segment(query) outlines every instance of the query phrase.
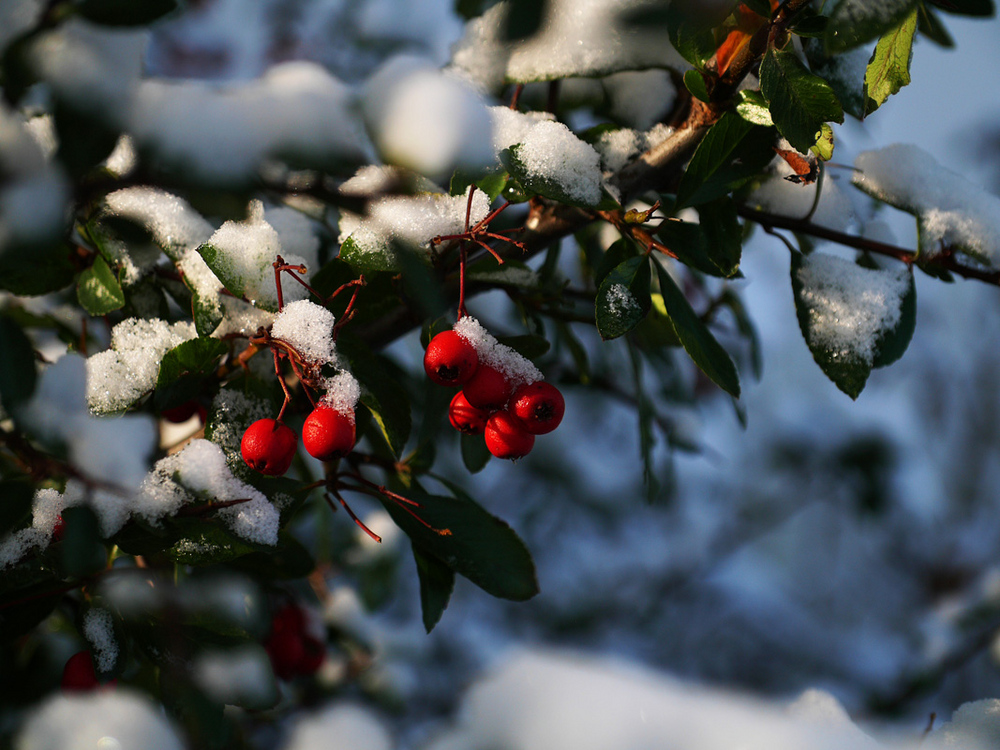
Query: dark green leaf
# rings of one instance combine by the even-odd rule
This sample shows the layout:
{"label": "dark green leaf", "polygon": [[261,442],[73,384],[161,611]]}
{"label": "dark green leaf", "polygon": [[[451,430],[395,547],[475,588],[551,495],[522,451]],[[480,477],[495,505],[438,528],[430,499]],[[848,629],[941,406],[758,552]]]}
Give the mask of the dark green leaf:
{"label": "dark green leaf", "polygon": [[995,5],[993,0],[927,0],[928,2],[946,12],[958,15],[962,15],[976,17],[992,17],[995,13]]}
{"label": "dark green leaf", "polygon": [[702,320],[696,314],[680,289],[662,266],[654,262],[658,274],[659,284],[667,314],[670,318],[681,344],[698,367],[717,385],[732,396],[738,398],[740,394],[740,386],[737,371],[729,355],[716,340]]}
{"label": "dark green leaf", "polygon": [[742,243],[742,228],[737,218],[735,205],[730,198],[722,198],[698,206],[700,224],[675,220],[667,220],[661,224],[656,233],[666,247],[676,254],[679,260],[697,270],[714,276],[731,277],[737,273],[741,257]]}
{"label": "dark green leaf", "polygon": [[901,358],[907,349],[915,330],[916,318],[916,289],[913,274],[910,273],[908,292],[903,295],[900,312],[900,320],[896,327],[880,333],[875,344],[876,354],[873,361],[873,368],[881,368],[892,364]]}
{"label": "dark green leaf", "polygon": [[497,337],[500,343],[510,347],[527,359],[535,360],[547,353],[551,346],[548,340],[542,336],[530,334],[515,336],[509,336]]}
{"label": "dark green leaf", "polygon": [[865,116],[876,110],[891,95],[895,94],[904,86],[910,84],[910,74],[909,70],[918,17],[918,9],[914,8],[912,12],[897,26],[884,34],[879,40],[867,67],[864,82]]}
{"label": "dark green leaf", "polygon": [[117,128],[111,128],[101,120],[102,113],[89,113],[58,101],[53,111],[53,117],[58,145],[56,159],[63,164],[72,176],[78,178],[84,176],[107,158],[113,151],[120,136]]}
{"label": "dark green leaf", "polygon": [[594,284],[600,286],[607,276],[617,267],[628,259],[638,257],[640,253],[638,247],[635,243],[622,238],[611,244],[603,254],[599,255],[593,271]]}
{"label": "dark green leaf", "polygon": [[468,174],[461,170],[456,170],[449,183],[449,194],[453,196],[458,195],[464,195],[470,184],[474,184],[479,189],[486,193],[492,203],[502,192],[507,183],[509,176],[505,171],[498,168],[496,170],[483,173]]}
{"label": "dark green leaf", "polygon": [[941,47],[948,49],[954,48],[955,44],[954,40],[943,23],[935,13],[925,4],[920,5],[918,17],[918,30],[920,34]]}
{"label": "dark green leaf", "polygon": [[535,35],[538,31],[546,14],[548,0],[510,0],[505,18],[504,28],[501,38],[506,41],[523,40]]}
{"label": "dark green leaf", "polygon": [[423,623],[427,633],[430,633],[441,617],[447,606],[454,587],[455,575],[454,571],[446,565],[435,558],[421,553],[415,546],[413,552],[416,564],[420,586],[420,594]]}
{"label": "dark green leaf", "polygon": [[659,485],[655,475],[653,460],[653,451],[655,444],[653,433],[653,418],[655,414],[655,408],[648,398],[643,385],[643,367],[642,360],[636,348],[629,343],[628,350],[632,366],[638,416],[638,422],[640,442],[640,448],[643,464],[643,479],[647,502],[652,503],[659,491]]}
{"label": "dark green leaf", "polygon": [[35,388],[36,376],[35,354],[33,346],[21,327],[7,315],[0,315],[0,404],[8,415],[13,414],[16,407],[29,400]]}
{"label": "dark green leaf", "polygon": [[70,260],[71,251],[67,245],[60,243],[53,243],[34,246],[12,247],[0,251],[0,287],[18,295],[32,296],[44,294],[62,289],[72,283],[76,274],[76,270]]}
{"label": "dark green leaf", "polygon": [[[514,144],[500,153],[500,158],[506,169],[518,182],[523,188],[531,193],[566,204],[586,208],[594,208],[595,204],[588,203],[571,194],[567,186],[547,176],[529,171],[522,161],[519,155],[521,144]],[[600,207],[600,201],[596,205]]]}
{"label": "dark green leaf", "polygon": [[816,142],[824,122],[843,122],[843,110],[833,90],[826,81],[810,72],[792,51],[777,51],[772,48],[768,50],[761,64],[760,73],[761,91],[768,103],[772,117],[779,132],[800,152],[807,152]]}
{"label": "dark green leaf", "polygon": [[686,61],[696,68],[702,67],[707,59],[715,53],[715,42],[709,26],[705,23],[701,23],[689,13],[673,3],[666,9],[668,38],[674,47]]}
{"label": "dark green leaf", "polygon": [[650,274],[648,260],[644,254],[627,260],[614,269],[604,280],[598,289],[595,308],[596,325],[601,336],[604,340],[616,338],[629,332],[645,317],[650,308]]}
{"label": "dark green leaf", "polygon": [[[33,628],[47,616],[65,595],[63,582],[36,559],[30,558],[5,569],[0,577],[0,643],[7,644]],[[15,605],[10,603],[19,602]]]}
{"label": "dark green leaf", "polygon": [[0,539],[4,539],[8,533],[21,526],[30,516],[33,504],[34,490],[33,486],[26,481],[18,480],[2,480],[0,484]]}
{"label": "dark green leaf", "polygon": [[771,18],[771,6],[769,0],[744,0],[743,4],[751,10],[764,18]]}
{"label": "dark green leaf", "polygon": [[177,9],[177,0],[142,0],[138,3],[134,0],[80,0],[77,6],[78,13],[92,23],[111,26],[140,26],[149,24]]}
{"label": "dark green leaf", "polygon": [[808,11],[801,13],[799,18],[794,22],[790,28],[791,32],[799,36],[812,38],[815,37],[824,37],[827,31],[829,20],[827,16]]}
{"label": "dark green leaf", "polygon": [[834,52],[842,52],[878,38],[901,22],[917,4],[920,0],[841,0],[833,10],[830,16],[825,39],[828,49]]}
{"label": "dark green leaf", "polygon": [[460,436],[460,445],[463,462],[467,470],[471,473],[477,473],[483,469],[491,458],[491,454],[486,446],[484,439],[482,435],[471,435],[463,433]]}
{"label": "dark green leaf", "polygon": [[83,578],[90,575],[105,567],[107,560],[107,554],[102,541],[98,520],[93,510],[85,506],[64,508],[62,515],[65,530],[61,548],[61,571],[67,576]]}
{"label": "dark green leaf", "polygon": [[256,580],[285,580],[302,579],[309,575],[316,567],[315,561],[307,548],[287,531],[281,529],[276,547],[251,552],[235,559],[230,563],[230,567],[252,574]]}
{"label": "dark green leaf", "polygon": [[410,538],[417,550],[438,560],[494,596],[519,601],[529,599],[539,592],[533,560],[524,543],[507,524],[467,498],[458,498],[427,494],[415,484],[405,492],[407,498],[420,505],[413,507],[380,495],[382,502],[393,519]]}
{"label": "dark green leaf", "polygon": [[466,276],[467,282],[481,283],[498,286],[505,286],[523,289],[537,289],[539,285],[539,276],[525,264],[515,260],[507,260],[500,266],[492,256],[486,256],[468,266]]}
{"label": "dark green leaf", "polygon": [[764,169],[773,157],[772,145],[775,137],[773,129],[754,125],[735,113],[727,112],[709,130],[697,148],[680,182],[677,194],[676,208],[696,205],[724,196],[744,184]]}
{"label": "dark green leaf", "polygon": [[186,374],[203,375],[214,370],[217,359],[228,351],[227,343],[221,340],[205,337],[198,337],[184,342],[166,352],[160,364],[156,387],[163,388],[171,384]]}
{"label": "dark green leaf", "polygon": [[705,78],[701,72],[695,69],[690,69],[684,75],[683,80],[686,88],[694,97],[704,102],[710,102],[710,97],[706,83]]}
{"label": "dark green leaf", "polygon": [[395,456],[399,457],[409,437],[412,424],[409,399],[398,381],[392,375],[393,369],[386,359],[371,353],[363,343],[342,335],[338,342],[338,350],[348,358],[352,372],[362,387],[361,402],[371,414],[379,428],[388,446]]}
{"label": "dark green leaf", "polygon": [[228,291],[238,298],[244,298],[245,292],[242,279],[237,270],[224,253],[220,252],[215,246],[205,242],[196,249],[202,256],[206,263]]}
{"label": "dark green leaf", "polygon": [[206,337],[216,330],[223,319],[224,313],[222,308],[215,296],[207,298],[196,290],[192,290],[191,297],[191,305],[192,315],[196,330],[199,336]]}
{"label": "dark green leaf", "polygon": [[399,271],[399,264],[395,252],[392,248],[385,248],[363,247],[351,235],[341,244],[339,259],[344,262],[348,263],[357,274],[369,275],[376,272],[385,271],[394,273]]}
{"label": "dark green leaf", "polygon": [[178,539],[170,549],[168,554],[173,561],[182,565],[203,566],[228,562],[254,551],[254,547],[248,544],[217,523],[199,519],[197,525],[185,523],[186,533]]}

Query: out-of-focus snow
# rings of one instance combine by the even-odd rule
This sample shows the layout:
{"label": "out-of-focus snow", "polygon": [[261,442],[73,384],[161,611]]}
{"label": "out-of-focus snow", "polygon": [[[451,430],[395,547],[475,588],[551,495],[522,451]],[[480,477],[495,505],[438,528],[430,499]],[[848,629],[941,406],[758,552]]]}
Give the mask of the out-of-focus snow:
{"label": "out-of-focus snow", "polygon": [[283,750],[389,750],[394,747],[392,738],[384,722],[371,711],[364,707],[345,703],[329,707],[309,716],[303,716],[293,729]]}

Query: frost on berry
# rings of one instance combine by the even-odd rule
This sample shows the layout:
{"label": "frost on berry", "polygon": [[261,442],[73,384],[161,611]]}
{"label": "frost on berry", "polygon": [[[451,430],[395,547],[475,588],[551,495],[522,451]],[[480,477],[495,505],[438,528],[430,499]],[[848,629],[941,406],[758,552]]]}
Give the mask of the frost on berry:
{"label": "frost on berry", "polygon": [[244,461],[252,468],[264,474],[278,476],[284,474],[290,466],[297,446],[297,439],[294,433],[288,426],[271,419],[261,419],[250,425],[245,432],[241,442],[241,451]]}
{"label": "frost on berry", "polygon": [[319,460],[328,461],[345,456],[353,449],[356,438],[354,413],[346,414],[321,403],[306,419],[303,425],[302,436],[303,444],[307,452]]}
{"label": "frost on berry", "polygon": [[489,365],[503,374],[513,387],[541,380],[543,375],[532,362],[507,345],[501,343],[493,336],[473,317],[466,315],[457,321],[453,329],[457,333],[475,348],[480,364]]}
{"label": "frost on berry", "polygon": [[487,422],[484,433],[485,442],[490,453],[498,458],[515,460],[523,457],[529,453],[534,446],[535,436],[525,430],[522,424],[507,411],[499,411],[491,416]]}
{"label": "frost on berry", "polygon": [[452,399],[449,408],[449,420],[453,427],[461,432],[471,435],[478,435],[483,433],[489,413],[473,406],[469,403],[463,391],[459,391]]}
{"label": "frost on berry", "polygon": [[520,386],[514,393],[511,400],[510,410],[523,424],[527,431],[536,435],[548,433],[556,429],[562,420],[565,410],[565,403],[562,395],[556,387],[543,381]]}
{"label": "frost on berry", "polygon": [[447,386],[460,386],[468,382],[477,370],[479,359],[476,349],[471,343],[454,331],[450,330],[439,333],[430,341],[424,355],[424,367],[428,376],[433,382]]}

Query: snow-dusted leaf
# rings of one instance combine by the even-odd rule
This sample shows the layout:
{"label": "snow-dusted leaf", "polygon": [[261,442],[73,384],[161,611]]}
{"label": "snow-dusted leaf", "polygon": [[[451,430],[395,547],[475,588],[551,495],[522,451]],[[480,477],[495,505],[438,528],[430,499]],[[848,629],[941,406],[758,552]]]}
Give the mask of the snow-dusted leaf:
{"label": "snow-dusted leaf", "polygon": [[423,554],[414,546],[413,551],[416,564],[420,586],[420,596],[423,622],[426,632],[430,633],[441,617],[448,604],[451,595],[454,588],[455,574],[452,569],[432,556]]}
{"label": "snow-dusted leaf", "polygon": [[897,25],[918,5],[919,0],[840,0],[831,13],[825,39],[828,49],[835,52],[840,52],[853,48],[877,38]]}
{"label": "snow-dusted leaf", "polygon": [[915,289],[911,272],[904,266],[897,270],[869,269],[833,255],[815,253],[809,256],[793,255],[791,267],[792,285],[798,321],[806,342],[818,365],[838,388],[854,399],[861,393],[872,369],[892,363],[902,355],[912,335],[915,322]]}
{"label": "snow-dusted leaf", "polygon": [[596,324],[601,337],[606,340],[616,338],[629,332],[646,316],[650,307],[650,275],[649,262],[645,255],[639,255],[623,262],[608,274],[599,287],[595,304]]}
{"label": "snow-dusted leaf", "polygon": [[864,114],[868,115],[882,105],[888,97],[910,83],[909,67],[912,56],[913,41],[917,26],[918,9],[914,8],[912,12],[898,25],[886,33],[880,38],[866,70],[864,82]]}
{"label": "snow-dusted leaf", "polygon": [[658,263],[654,263],[658,274],[659,284],[666,312],[682,345],[697,366],[717,385],[736,399],[740,394],[739,376],[731,359],[690,305],[683,293],[664,268]]}
{"label": "snow-dusted leaf", "polygon": [[823,122],[843,122],[843,110],[833,90],[826,81],[809,71],[793,51],[776,51],[772,48],[767,51],[761,64],[760,75],[761,92],[768,103],[772,117],[779,132],[800,152],[806,152],[817,142]]}
{"label": "snow-dusted leaf", "polygon": [[523,144],[515,144],[501,152],[501,160],[508,172],[517,179],[521,186],[532,193],[563,203],[583,207],[595,207],[602,199],[600,180],[600,159],[596,151],[583,141],[579,141],[580,148],[569,151],[557,151],[549,152],[536,148],[530,150]]}
{"label": "snow-dusted leaf", "polygon": [[228,345],[222,340],[204,337],[199,337],[182,343],[166,352],[160,363],[156,385],[157,389],[167,387],[185,374],[202,374],[210,371],[219,357],[228,351]]}
{"label": "snow-dusted leaf", "polygon": [[773,126],[773,120],[765,100],[759,91],[749,90],[741,90],[737,96],[736,111],[743,119],[755,125],[767,127]]}
{"label": "snow-dusted leaf", "polygon": [[124,294],[116,276],[102,257],[98,256],[91,267],[80,274],[77,286],[77,294],[79,302],[89,314],[96,316],[103,316],[124,306],[125,302]]}

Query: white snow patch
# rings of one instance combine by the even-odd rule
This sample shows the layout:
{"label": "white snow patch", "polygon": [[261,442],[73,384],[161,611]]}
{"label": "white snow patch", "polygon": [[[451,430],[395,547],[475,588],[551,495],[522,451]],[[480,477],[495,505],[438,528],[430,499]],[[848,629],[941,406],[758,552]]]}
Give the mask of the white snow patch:
{"label": "white snow patch", "polygon": [[159,247],[173,260],[179,260],[185,251],[193,249],[207,241],[213,231],[212,226],[182,198],[158,188],[140,186],[122,189],[108,194],[105,199],[108,214],[132,221],[145,228]]}
{"label": "white snow patch", "polygon": [[929,154],[915,145],[895,144],[884,148],[861,153],[854,162],[858,171],[854,178],[855,185],[876,198],[916,215],[920,226],[920,251],[933,256],[945,246],[955,246],[994,268],[1000,268],[1000,199],[974,184],[961,175],[942,166]]}
{"label": "white snow patch", "polygon": [[83,624],[84,636],[91,646],[95,664],[99,672],[108,672],[113,669],[118,658],[119,648],[115,635],[111,613],[106,609],[94,607],[88,610],[84,617]]}
{"label": "white snow patch", "polygon": [[333,336],[335,317],[328,309],[309,300],[302,299],[285,305],[275,318],[270,335],[292,345],[299,353],[312,362],[320,365],[335,362],[336,352]]}
{"label": "white snow patch", "polygon": [[323,386],[325,393],[321,401],[338,412],[349,416],[354,415],[361,393],[360,385],[354,376],[346,370],[342,370],[333,376],[325,379]]}
{"label": "white snow patch", "polygon": [[105,690],[67,695],[53,694],[33,712],[21,730],[14,746],[26,750],[92,750],[96,748],[113,748],[117,750],[145,750],[149,748],[160,750],[183,750],[184,746],[174,728],[164,716],[162,709],[153,706],[146,698],[123,687],[110,691]]}
{"label": "white snow patch", "polygon": [[242,705],[266,702],[275,688],[271,665],[266,653],[257,643],[230,650],[210,650],[199,655],[192,667],[194,678],[202,689],[219,703],[230,705]]}
{"label": "white snow patch", "polygon": [[459,319],[453,327],[456,332],[475,347],[480,363],[486,364],[503,373],[515,388],[520,385],[535,382],[542,379],[542,374],[533,363],[510,347],[501,343],[491,334],[472,316],[466,315]]}
{"label": "white snow patch", "polygon": [[378,718],[369,709],[349,704],[338,704],[319,713],[300,719],[292,731],[287,743],[283,746],[283,750],[390,750],[394,745],[392,738],[384,722]]}
{"label": "white snow patch", "polygon": [[803,287],[801,298],[808,311],[812,342],[846,360],[861,361],[871,366],[877,353],[878,336],[895,328],[900,319],[903,297],[909,289],[910,277],[908,269],[903,267],[896,271],[867,269],[842,258],[828,254],[814,253],[805,257],[797,276]]}

